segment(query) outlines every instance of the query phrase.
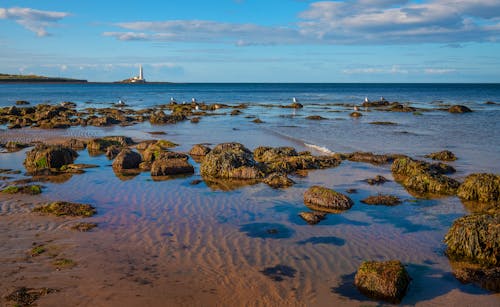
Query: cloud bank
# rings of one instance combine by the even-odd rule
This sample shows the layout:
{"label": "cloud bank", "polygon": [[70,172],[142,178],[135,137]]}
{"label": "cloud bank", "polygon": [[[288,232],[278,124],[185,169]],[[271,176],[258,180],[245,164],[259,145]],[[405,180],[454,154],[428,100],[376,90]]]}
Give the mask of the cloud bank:
{"label": "cloud bank", "polygon": [[307,9],[299,14],[297,22],[289,26],[265,26],[254,24],[226,23],[217,21],[195,20],[141,21],[115,23],[119,31],[105,32],[103,35],[126,41],[140,40],[145,41],[212,43],[231,43],[239,46],[258,45],[319,44],[389,44],[434,43],[455,44],[469,42],[497,41],[500,37],[500,0],[428,0],[424,1],[406,0],[344,0],[342,1],[324,1],[311,3]]}
{"label": "cloud bank", "polygon": [[50,35],[47,31],[47,28],[57,26],[57,22],[70,15],[70,14],[65,12],[45,11],[28,8],[12,7],[14,8],[0,8],[0,19],[7,19],[12,20],[30,31],[34,32],[37,36],[42,37]]}

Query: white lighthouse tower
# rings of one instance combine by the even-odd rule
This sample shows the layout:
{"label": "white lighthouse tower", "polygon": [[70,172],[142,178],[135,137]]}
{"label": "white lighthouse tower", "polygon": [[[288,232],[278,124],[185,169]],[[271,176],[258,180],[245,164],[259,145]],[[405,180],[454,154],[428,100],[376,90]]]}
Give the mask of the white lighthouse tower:
{"label": "white lighthouse tower", "polygon": [[127,82],[132,83],[144,83],[147,81],[144,78],[143,73],[143,69],[142,65],[139,65],[139,75],[131,78],[127,80]]}
{"label": "white lighthouse tower", "polygon": [[139,80],[144,80],[143,75],[143,69],[142,65],[140,65],[139,70]]}

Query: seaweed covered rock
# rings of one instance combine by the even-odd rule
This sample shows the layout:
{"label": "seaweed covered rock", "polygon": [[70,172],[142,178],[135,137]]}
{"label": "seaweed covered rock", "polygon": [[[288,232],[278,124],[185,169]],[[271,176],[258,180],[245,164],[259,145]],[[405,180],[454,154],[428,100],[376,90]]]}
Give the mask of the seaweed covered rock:
{"label": "seaweed covered rock", "polygon": [[464,181],[460,186],[457,193],[460,198],[467,200],[475,200],[481,202],[498,202],[498,206],[500,206],[500,177],[499,175],[484,173],[480,173],[476,174],[472,174],[466,177]]}
{"label": "seaweed covered rock", "polygon": [[270,147],[262,146],[254,149],[254,156],[256,161],[263,163],[265,172],[270,173],[278,172],[279,173],[290,173],[298,170],[317,169],[332,167],[336,167],[341,163],[341,159],[337,155],[325,156],[314,156],[309,152],[304,152],[298,153],[293,147]]}
{"label": "seaweed covered rock", "polygon": [[33,209],[34,212],[37,212],[59,216],[68,216],[89,217],[93,215],[97,212],[95,208],[88,204],[73,203],[69,202],[61,201],[57,201],[47,204],[38,206]]}
{"label": "seaweed covered rock", "polygon": [[473,111],[469,108],[465,106],[461,105],[452,105],[448,110],[448,112],[453,113],[468,113]]}
{"label": "seaweed covered rock", "polygon": [[70,139],[64,143],[64,147],[65,146],[75,150],[82,150],[86,148],[87,144],[87,142],[83,140],[77,139]]}
{"label": "seaweed covered rock", "polygon": [[355,153],[346,154],[346,156],[349,161],[360,162],[370,163],[376,165],[386,164],[389,163],[393,162],[395,158],[401,157],[400,155],[396,155],[392,154],[388,155],[384,154],[381,155],[372,153],[373,152],[353,152]]}
{"label": "seaweed covered rock", "polygon": [[264,182],[273,188],[284,188],[292,186],[295,182],[291,179],[285,174],[281,173],[273,173],[269,175],[264,179]]}
{"label": "seaweed covered rock", "polygon": [[393,206],[397,205],[401,203],[401,201],[398,196],[388,195],[384,195],[380,194],[378,195],[370,196],[360,201],[363,203],[370,205],[378,205]]}
{"label": "seaweed covered rock", "polygon": [[465,216],[455,220],[445,237],[445,242],[447,246],[447,255],[452,258],[457,259],[464,259],[487,266],[498,266],[500,263],[500,211],[495,213],[488,213]]}
{"label": "seaweed covered rock", "polygon": [[399,303],[404,296],[410,282],[410,278],[406,270],[400,261],[394,260],[382,262],[372,261],[366,261],[361,264],[355,276],[355,285],[361,293],[369,297],[386,301],[393,303]]}
{"label": "seaweed covered rock", "polygon": [[355,118],[360,117],[364,115],[360,112],[355,111],[351,113],[350,112],[350,117],[351,117]]}
{"label": "seaweed covered rock", "polygon": [[454,264],[452,261],[453,275],[462,283],[472,283],[478,285],[478,286],[493,292],[500,293],[500,266],[489,268],[479,267],[479,266],[467,263],[460,263],[460,265]]}
{"label": "seaweed covered rock", "polygon": [[188,153],[192,156],[206,156],[211,150],[208,146],[201,144],[195,144]]}
{"label": "seaweed covered rock", "polygon": [[391,167],[393,174],[398,181],[405,187],[416,192],[424,194],[430,193],[431,194],[452,195],[456,194],[458,188],[460,183],[457,181],[442,174],[453,171],[455,170],[446,164],[438,163],[432,164],[427,162],[414,160],[410,158],[401,158],[394,161]]}
{"label": "seaweed covered rock", "polygon": [[186,116],[183,114],[173,113],[175,114],[169,115],[166,114],[162,111],[158,111],[154,113],[153,113],[150,118],[150,123],[153,124],[174,124],[180,121],[186,120]]}
{"label": "seaweed covered rock", "polygon": [[169,152],[162,154],[152,163],[151,168],[151,176],[164,176],[184,174],[190,174],[194,173],[194,169],[192,165],[188,161],[188,157],[184,154]]}
{"label": "seaweed covered rock", "polygon": [[365,180],[368,184],[373,185],[379,185],[383,184],[389,180],[380,175],[378,175],[373,178],[369,178]]}
{"label": "seaweed covered rock", "polygon": [[314,225],[318,223],[326,217],[326,213],[320,212],[314,212],[316,211],[308,212],[304,212],[306,211],[298,213],[300,214],[298,215],[309,224],[312,225]]}
{"label": "seaweed covered rock", "polygon": [[435,160],[446,161],[454,161],[457,159],[453,152],[446,150],[438,152],[437,152],[426,155],[425,157],[428,158]]}
{"label": "seaweed covered rock", "polygon": [[307,116],[306,119],[311,120],[324,120],[328,119],[319,115],[309,115],[311,116]]}
{"label": "seaweed covered rock", "polygon": [[306,206],[314,210],[322,212],[331,212],[336,213],[340,211],[350,209],[354,204],[352,200],[347,196],[328,188],[323,187],[319,186],[311,186],[304,194],[304,202]]}
{"label": "seaweed covered rock", "polygon": [[73,163],[78,156],[77,152],[70,148],[59,145],[51,145],[39,144],[27,153],[24,161],[24,165],[27,171],[31,173],[41,172],[39,171],[54,169],[58,169],[65,165]]}
{"label": "seaweed covered rock", "polygon": [[118,171],[129,169],[134,169],[138,168],[140,163],[142,162],[142,158],[140,154],[131,150],[127,148],[125,148],[118,154],[112,164],[113,170]]}
{"label": "seaweed covered rock", "polygon": [[150,144],[149,144],[147,148],[143,151],[142,156],[143,156],[143,160],[147,162],[152,162],[156,159],[169,148],[177,146],[178,145],[174,143],[167,140],[159,140],[155,142]]}
{"label": "seaweed covered rock", "polygon": [[9,186],[1,191],[2,193],[13,194],[21,193],[23,194],[36,195],[42,193],[42,187],[39,185],[25,185],[23,186]]}
{"label": "seaweed covered rock", "polygon": [[202,176],[217,178],[236,179],[258,179],[263,177],[263,173],[258,163],[254,160],[252,152],[239,143],[223,143],[214,147],[212,151],[206,155],[201,164],[200,168],[200,172]]}

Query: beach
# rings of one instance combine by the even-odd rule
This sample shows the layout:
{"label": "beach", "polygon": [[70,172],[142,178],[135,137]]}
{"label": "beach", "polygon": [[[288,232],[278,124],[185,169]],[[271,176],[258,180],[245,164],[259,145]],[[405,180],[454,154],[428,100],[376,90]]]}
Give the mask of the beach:
{"label": "beach", "polygon": [[[287,188],[273,188],[262,182],[245,183],[228,180],[208,180],[200,171],[201,163],[189,155],[188,161],[194,168],[193,174],[157,179],[148,171],[125,175],[117,174],[105,153],[95,155],[84,148],[73,163],[97,165],[79,174],[67,174],[33,181],[43,187],[40,195],[0,194],[0,258],[3,265],[0,271],[0,303],[11,304],[5,297],[17,288],[50,289],[36,300],[38,306],[276,306],[375,305],[379,303],[360,294],[352,283],[357,269],[363,260],[401,260],[412,279],[402,305],[498,306],[499,295],[472,284],[462,284],[454,277],[443,240],[453,221],[474,211],[457,196],[425,196],[414,194],[394,179],[390,163],[376,164],[344,159],[336,166],[290,172],[288,176],[296,183]],[[449,177],[461,182],[471,173],[500,173],[500,111],[498,86],[470,85],[461,88],[423,85],[419,87],[392,86],[329,86],[309,85],[295,86],[295,92],[285,85],[155,85],[90,85],[3,85],[2,107],[12,106],[19,99],[30,101],[31,106],[43,103],[56,105],[63,101],[73,101],[80,113],[88,109],[131,110],[127,115],[136,118],[138,110],[149,108],[169,115],[173,108],[165,107],[173,95],[178,104],[196,112],[191,96],[208,107],[203,115],[190,115],[174,124],[153,124],[148,120],[99,126],[77,125],[62,129],[22,128],[8,129],[6,123],[0,127],[0,143],[11,141],[31,144],[28,148],[0,154],[0,168],[21,171],[1,173],[0,190],[16,181],[29,178],[22,163],[35,143],[62,144],[71,139],[90,140],[107,136],[127,136],[137,143],[149,140],[167,140],[178,145],[167,150],[187,154],[195,144],[205,144],[212,149],[219,143],[238,142],[253,152],[258,146],[293,147],[298,152],[309,151],[314,157],[357,152],[404,155],[420,160],[430,161],[425,154],[450,149],[458,159],[447,163],[457,170]],[[347,211],[327,214],[326,219],[311,226],[297,215],[306,209],[303,193],[314,185],[328,187],[349,196],[355,204]],[[98,213],[91,217],[58,217],[31,212],[37,205],[55,200],[91,204]],[[402,204],[395,206],[372,206],[360,202],[368,195],[388,194],[400,197]],[[365,95],[377,102],[382,95],[402,108],[416,108],[405,112],[361,106]],[[87,232],[74,231],[70,228],[81,221],[96,223],[97,227]],[[474,112],[457,114],[446,111],[453,105],[467,105]],[[379,175],[389,180],[383,184],[370,185],[365,180]],[[302,108],[288,107],[296,95]],[[117,97],[122,97],[127,106],[116,107]],[[44,251],[33,256],[32,248],[42,246]],[[350,116],[357,105],[361,117]],[[321,116],[323,120],[310,120],[308,116]]]}

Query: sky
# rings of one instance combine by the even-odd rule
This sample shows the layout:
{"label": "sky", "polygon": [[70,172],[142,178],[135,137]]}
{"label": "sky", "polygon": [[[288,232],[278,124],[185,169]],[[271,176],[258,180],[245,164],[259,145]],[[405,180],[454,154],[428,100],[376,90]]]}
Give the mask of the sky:
{"label": "sky", "polygon": [[180,1],[50,0],[15,1],[1,0],[0,5],[0,73],[29,74],[86,79],[90,81],[117,81],[137,75],[139,64],[143,65],[145,78],[149,81],[192,82],[487,82],[500,83],[500,0],[347,0],[325,1],[289,0],[185,0]]}

